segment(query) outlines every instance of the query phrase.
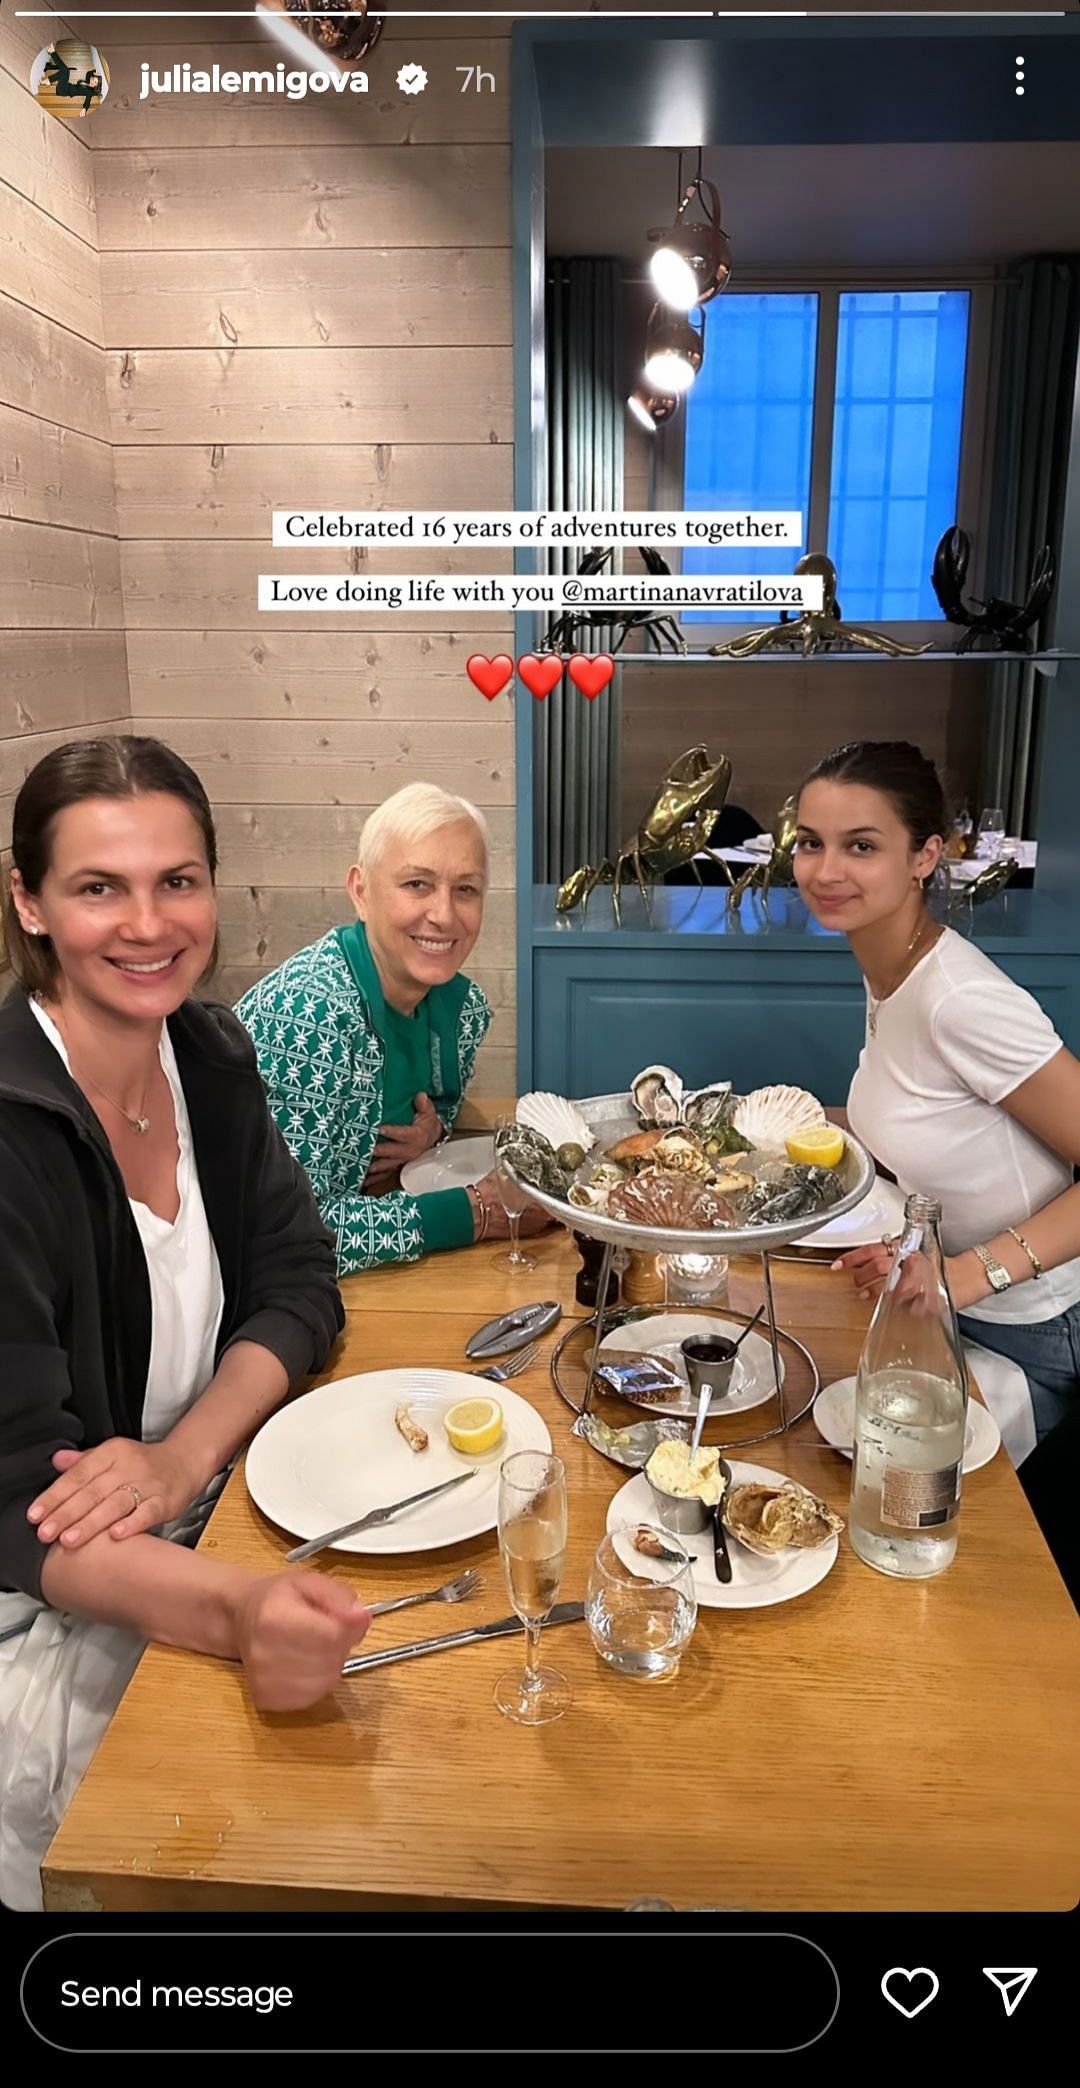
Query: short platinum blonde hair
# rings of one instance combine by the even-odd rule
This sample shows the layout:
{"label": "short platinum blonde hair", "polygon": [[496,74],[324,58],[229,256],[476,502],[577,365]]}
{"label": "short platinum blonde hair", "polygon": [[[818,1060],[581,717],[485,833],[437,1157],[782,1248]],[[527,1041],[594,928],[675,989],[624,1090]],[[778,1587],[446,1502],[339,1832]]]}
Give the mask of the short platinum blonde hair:
{"label": "short platinum blonde hair", "polygon": [[357,864],[364,878],[368,877],[391,845],[419,842],[440,829],[467,819],[475,826],[483,849],[483,881],[487,882],[490,839],[487,821],[473,802],[433,784],[418,782],[402,787],[373,812],[365,822],[358,845]]}

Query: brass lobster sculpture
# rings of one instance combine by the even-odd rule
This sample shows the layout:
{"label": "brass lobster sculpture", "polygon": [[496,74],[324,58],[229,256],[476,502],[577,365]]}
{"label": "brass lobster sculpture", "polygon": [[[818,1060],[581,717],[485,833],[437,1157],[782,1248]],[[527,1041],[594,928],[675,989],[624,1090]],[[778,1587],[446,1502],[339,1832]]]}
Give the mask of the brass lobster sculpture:
{"label": "brass lobster sculpture", "polygon": [[793,571],[799,576],[820,576],[823,580],[823,603],[821,611],[804,610],[793,620],[783,611],[779,622],[707,648],[710,656],[743,659],[768,651],[797,650],[806,657],[819,652],[854,648],[891,656],[914,657],[931,649],[931,645],[907,646],[883,634],[842,622],[837,597],[837,570],[832,560],[823,553],[809,553],[798,561]]}
{"label": "brass lobster sculpture", "polygon": [[588,900],[599,884],[611,885],[615,921],[621,924],[620,895],[623,884],[634,878],[648,911],[650,884],[676,867],[689,863],[702,883],[694,859],[699,852],[707,853],[731,876],[724,859],[707,845],[714,817],[725,802],[732,772],[730,759],[725,756],[711,764],[706,748],[701,744],[686,751],[670,766],[635,836],[625,844],[614,860],[606,858],[597,866],[584,865],[572,872],[559,889],[555,907],[560,914],[573,911],[580,903],[587,910]]}

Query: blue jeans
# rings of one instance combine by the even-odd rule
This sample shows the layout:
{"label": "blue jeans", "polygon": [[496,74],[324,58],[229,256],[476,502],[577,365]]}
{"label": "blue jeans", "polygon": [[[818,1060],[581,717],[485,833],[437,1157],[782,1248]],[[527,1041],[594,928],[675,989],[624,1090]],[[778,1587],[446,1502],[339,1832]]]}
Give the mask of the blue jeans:
{"label": "blue jeans", "polygon": [[959,1327],[964,1337],[1015,1362],[1027,1376],[1032,1398],[1037,1439],[1041,1442],[1061,1422],[1080,1408],[1080,1305],[1073,1305],[1061,1314],[1043,1322],[1024,1324],[978,1319],[959,1314]]}

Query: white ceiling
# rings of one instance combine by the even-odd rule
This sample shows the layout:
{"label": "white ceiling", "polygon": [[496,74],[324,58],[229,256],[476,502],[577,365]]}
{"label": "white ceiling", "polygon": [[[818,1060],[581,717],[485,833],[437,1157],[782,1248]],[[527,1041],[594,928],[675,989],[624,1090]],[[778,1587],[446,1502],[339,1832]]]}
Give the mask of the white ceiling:
{"label": "white ceiling", "polygon": [[[707,150],[704,171],[718,185],[738,278],[759,269],[987,265],[1034,253],[1080,251],[1080,142],[1074,143],[882,146],[740,146]],[[560,256],[605,254],[643,263],[651,250],[644,235],[649,227],[672,221],[676,196],[676,154],[662,149],[564,149],[547,152],[547,249]]]}

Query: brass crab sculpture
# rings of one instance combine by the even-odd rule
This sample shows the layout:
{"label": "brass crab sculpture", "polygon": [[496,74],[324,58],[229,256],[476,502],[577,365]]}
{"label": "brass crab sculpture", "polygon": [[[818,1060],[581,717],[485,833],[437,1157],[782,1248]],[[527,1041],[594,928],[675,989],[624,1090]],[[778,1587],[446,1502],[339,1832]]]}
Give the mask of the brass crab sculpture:
{"label": "brass crab sculpture", "polygon": [[842,622],[837,598],[837,570],[832,560],[823,553],[809,553],[798,561],[794,569],[796,576],[819,576],[824,580],[822,610],[804,610],[792,620],[784,610],[778,623],[708,647],[710,656],[745,659],[767,651],[800,651],[806,658],[816,653],[853,648],[891,656],[915,657],[931,649],[931,645],[909,646],[877,632]]}
{"label": "brass crab sculpture", "polygon": [[672,869],[689,862],[702,883],[693,858],[704,851],[731,876],[724,859],[707,845],[713,819],[725,802],[732,772],[730,758],[723,756],[713,764],[703,744],[685,751],[668,770],[635,836],[627,842],[614,859],[606,858],[597,866],[584,865],[573,871],[560,887],[556,899],[557,913],[569,913],[582,904],[584,910],[598,884],[611,885],[615,921],[621,924],[620,894],[623,884],[634,879],[649,910],[649,885]]}
{"label": "brass crab sculpture", "polygon": [[794,855],[797,829],[796,816],[796,798],[789,795],[779,812],[773,834],[773,846],[768,856],[750,864],[738,878],[732,878],[727,902],[729,911],[736,910],[746,890],[759,891],[766,911],[770,886],[791,886],[794,882]]}

